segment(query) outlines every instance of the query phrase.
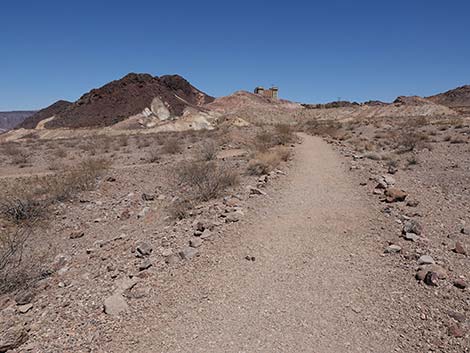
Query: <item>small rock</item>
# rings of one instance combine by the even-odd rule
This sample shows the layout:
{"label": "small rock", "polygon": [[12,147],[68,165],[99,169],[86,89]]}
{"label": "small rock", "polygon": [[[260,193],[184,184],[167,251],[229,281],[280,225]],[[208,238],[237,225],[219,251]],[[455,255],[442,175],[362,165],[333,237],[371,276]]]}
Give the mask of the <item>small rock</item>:
{"label": "small rock", "polygon": [[104,312],[109,315],[114,316],[115,316],[127,310],[128,309],[128,305],[123,296],[119,293],[116,293],[112,295],[105,299],[104,304]]}
{"label": "small rock", "polygon": [[190,247],[186,247],[179,252],[180,257],[184,260],[189,260],[196,256],[198,254],[198,250],[196,248]]}
{"label": "small rock", "polygon": [[203,239],[199,238],[195,238],[191,239],[189,243],[190,245],[190,247],[195,248],[199,248],[203,243]]}
{"label": "small rock", "polygon": [[151,194],[143,193],[141,196],[143,201],[154,201],[155,199],[155,195]]}
{"label": "small rock", "polygon": [[462,279],[456,279],[454,282],[454,286],[460,289],[465,289],[467,287],[467,283]]}
{"label": "small rock", "polygon": [[470,228],[464,227],[461,228],[461,233],[466,235],[470,235]]}
{"label": "small rock", "polygon": [[448,311],[447,313],[449,316],[450,317],[459,322],[465,322],[466,320],[466,319],[465,315],[454,311]]}
{"label": "small rock", "polygon": [[418,260],[418,265],[434,264],[435,262],[433,258],[431,256],[427,255],[422,255]]}
{"label": "small rock", "polygon": [[389,203],[406,201],[405,200],[407,196],[407,193],[397,188],[392,187],[386,189],[385,194],[387,197],[385,201]]}
{"label": "small rock", "polygon": [[457,241],[453,250],[455,253],[465,255],[467,254],[464,246],[461,242]]}
{"label": "small rock", "polygon": [[384,253],[385,252],[386,253],[397,253],[401,252],[402,248],[400,246],[393,244],[389,246],[385,249]]}
{"label": "small rock", "polygon": [[424,281],[424,283],[430,286],[437,286],[438,284],[438,277],[437,273],[429,271],[425,276]]}
{"label": "small rock", "polygon": [[173,265],[177,263],[179,261],[179,257],[175,255],[171,255],[165,258],[165,263],[169,265]]}
{"label": "small rock", "polygon": [[115,182],[116,180],[117,179],[111,176],[110,175],[107,179],[106,177],[106,181],[109,182]]}
{"label": "small rock", "polygon": [[136,247],[137,257],[149,256],[152,253],[153,249],[151,245],[149,243],[145,242],[139,242]]}
{"label": "small rock", "polygon": [[15,296],[15,301],[17,304],[18,305],[22,305],[29,304],[32,300],[34,297],[34,292],[30,291],[22,291]]}
{"label": "small rock", "polygon": [[404,222],[403,231],[402,229],[403,234],[412,233],[417,235],[421,235],[422,233],[422,227],[417,221],[413,220],[408,220]]}
{"label": "small rock", "polygon": [[398,170],[398,168],[393,166],[389,166],[388,169],[388,173],[391,174],[395,174]]}
{"label": "small rock", "polygon": [[412,233],[407,233],[404,235],[404,239],[406,240],[415,242],[419,240],[421,238],[417,235]]}
{"label": "small rock", "polygon": [[209,229],[206,229],[200,236],[201,239],[206,239],[210,238],[213,234]]}
{"label": "small rock", "polygon": [[464,333],[462,329],[459,325],[455,324],[451,324],[448,328],[448,335],[456,338],[460,338],[464,336]]}
{"label": "small rock", "polygon": [[256,259],[254,256],[250,256],[248,255],[244,258],[248,261],[253,261],[253,263]]}
{"label": "small rock", "polygon": [[425,279],[427,273],[428,272],[424,270],[420,270],[416,273],[415,277],[417,280],[422,281]]}
{"label": "small rock", "polygon": [[152,265],[151,261],[147,260],[145,261],[139,265],[139,271],[143,271],[149,269]]}
{"label": "small rock", "polygon": [[230,223],[237,222],[244,216],[244,213],[242,211],[238,210],[239,211],[232,212],[226,215],[225,220],[226,223]]}
{"label": "small rock", "polygon": [[419,205],[419,201],[415,200],[409,200],[406,205],[409,207],[417,207]]}
{"label": "small rock", "polygon": [[18,312],[22,314],[24,314],[31,310],[33,308],[33,304],[30,303],[30,304],[21,305],[17,307]]}
{"label": "small rock", "polygon": [[266,195],[266,193],[258,188],[253,187],[249,186],[248,188],[250,192],[250,195]]}
{"label": "small rock", "polygon": [[73,231],[70,235],[70,239],[77,239],[81,238],[86,234],[82,231]]}
{"label": "small rock", "polygon": [[383,189],[382,189],[377,188],[373,190],[373,194],[378,195],[383,195],[384,193]]}

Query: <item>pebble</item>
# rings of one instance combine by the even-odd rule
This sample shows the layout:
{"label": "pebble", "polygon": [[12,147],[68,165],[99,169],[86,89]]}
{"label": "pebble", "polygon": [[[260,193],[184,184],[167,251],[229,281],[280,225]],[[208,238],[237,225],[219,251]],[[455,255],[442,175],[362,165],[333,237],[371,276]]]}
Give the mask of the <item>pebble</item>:
{"label": "pebble", "polygon": [[195,248],[199,248],[203,243],[203,239],[199,238],[195,238],[191,239],[189,243],[190,245],[190,247]]}
{"label": "pebble", "polygon": [[454,282],[454,286],[460,289],[465,289],[467,287],[467,283],[462,279],[456,279]]}
{"label": "pebble", "polygon": [[190,247],[184,247],[179,253],[180,257],[184,260],[189,260],[196,256],[198,254],[198,250],[196,248]]}
{"label": "pebble", "polygon": [[383,252],[388,253],[398,253],[403,249],[399,246],[394,244],[389,246],[385,249],[385,251]]}
{"label": "pebble", "polygon": [[434,264],[435,262],[433,258],[431,256],[427,255],[422,255],[418,260],[418,265]]}
{"label": "pebble", "polygon": [[466,250],[464,246],[461,242],[457,241],[453,250],[455,253],[459,254],[466,255]]}

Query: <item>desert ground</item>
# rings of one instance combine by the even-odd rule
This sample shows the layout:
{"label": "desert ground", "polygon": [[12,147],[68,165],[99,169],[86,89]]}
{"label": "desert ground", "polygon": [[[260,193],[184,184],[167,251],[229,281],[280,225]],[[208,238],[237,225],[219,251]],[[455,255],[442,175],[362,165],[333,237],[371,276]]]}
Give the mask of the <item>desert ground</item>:
{"label": "desert ground", "polygon": [[[109,87],[85,96],[79,103],[70,103],[26,121],[21,128],[0,135],[0,221],[1,241],[0,266],[0,352],[453,352],[470,352],[470,264],[468,260],[470,241],[470,114],[439,98],[403,97],[392,104],[316,106],[269,100],[243,91],[216,100],[190,88],[178,91],[190,104],[166,111],[159,101],[153,100],[150,114],[129,110],[115,122],[110,114],[97,124],[89,125],[96,100],[106,103]],[[138,76],[137,83],[158,92],[178,78],[158,79]],[[167,120],[156,114],[164,109],[164,114],[182,114],[179,118]],[[67,126],[74,113],[84,117]],[[113,96],[122,83],[112,83]]]}

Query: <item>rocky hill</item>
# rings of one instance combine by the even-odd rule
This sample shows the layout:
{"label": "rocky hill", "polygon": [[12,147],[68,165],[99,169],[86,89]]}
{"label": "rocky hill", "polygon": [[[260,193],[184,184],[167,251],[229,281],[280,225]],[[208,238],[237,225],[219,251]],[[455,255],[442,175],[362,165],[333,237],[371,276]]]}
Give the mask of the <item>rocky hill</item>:
{"label": "rocky hill", "polygon": [[60,101],[36,114],[22,124],[23,128],[35,128],[40,121],[56,116],[43,125],[47,128],[70,128],[101,127],[113,125],[128,118],[140,114],[147,115],[156,115],[162,120],[181,115],[187,107],[200,107],[205,104],[212,102],[214,98],[197,89],[181,76],[173,75],[154,77],[148,74],[139,74],[131,73],[120,79],[111,82],[97,89],[93,89],[73,103]]}
{"label": "rocky hill", "polygon": [[454,108],[465,107],[470,107],[470,85],[466,85],[461,87],[456,88],[443,93],[428,97],[426,98],[437,104],[439,104]]}
{"label": "rocky hill", "polygon": [[0,133],[6,131],[7,131],[13,128],[35,113],[35,111],[13,111],[9,112],[0,112]]}

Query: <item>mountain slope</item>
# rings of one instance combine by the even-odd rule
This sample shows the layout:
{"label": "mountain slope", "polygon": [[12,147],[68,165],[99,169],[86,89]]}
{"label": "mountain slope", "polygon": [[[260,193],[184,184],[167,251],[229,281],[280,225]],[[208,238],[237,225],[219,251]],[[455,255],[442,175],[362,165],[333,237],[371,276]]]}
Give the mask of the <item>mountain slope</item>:
{"label": "mountain slope", "polygon": [[120,79],[111,82],[97,89],[93,89],[71,104],[65,106],[58,110],[47,108],[55,114],[47,116],[39,114],[25,122],[22,127],[31,128],[36,126],[38,122],[55,115],[55,118],[45,124],[45,128],[70,128],[101,127],[113,125],[130,117],[141,113],[145,110],[150,111],[157,98],[159,107],[163,106],[170,116],[180,116],[187,107],[199,107],[214,100],[213,98],[194,87],[185,79],[177,75],[171,75],[159,77],[154,77],[148,74],[139,74],[131,73]]}
{"label": "mountain slope", "polygon": [[428,97],[426,98],[435,103],[455,108],[460,107],[470,107],[470,85],[465,85],[448,91],[443,93]]}
{"label": "mountain slope", "polygon": [[35,128],[40,121],[44,120],[61,113],[68,107],[73,103],[63,100],[59,100],[48,107],[41,110],[37,112],[28,118],[18,125],[18,128],[22,128],[31,129]]}

